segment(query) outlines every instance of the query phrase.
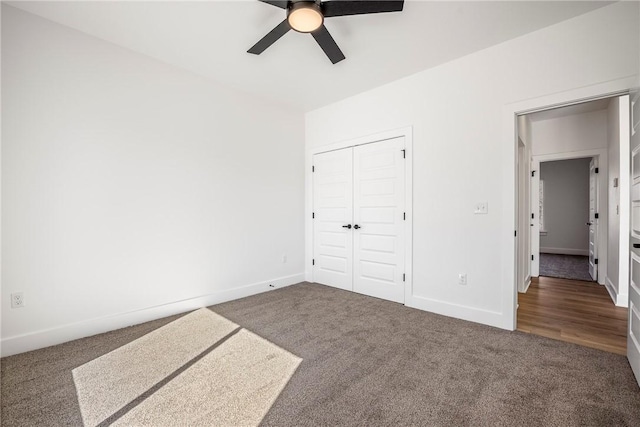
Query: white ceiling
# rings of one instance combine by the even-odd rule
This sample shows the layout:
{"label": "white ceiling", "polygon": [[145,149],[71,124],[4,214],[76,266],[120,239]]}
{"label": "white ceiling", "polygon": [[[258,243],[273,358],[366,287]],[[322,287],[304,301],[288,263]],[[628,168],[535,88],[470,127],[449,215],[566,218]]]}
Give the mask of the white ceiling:
{"label": "white ceiling", "polygon": [[240,1],[161,1],[155,2],[115,1],[99,2],[81,1],[7,2],[13,6],[215,80],[303,111],[308,111],[420,71],[601,7],[612,2],[586,1],[557,1],[459,2],[405,1],[404,12],[329,18],[324,22],[347,58],[333,66],[310,35],[290,32],[259,56],[249,54],[245,51],[285,18],[284,10],[253,0]]}
{"label": "white ceiling", "polygon": [[609,109],[608,108],[612,98],[605,98],[602,99],[580,103],[568,106],[555,108],[534,113],[528,114],[528,118],[533,122],[545,120],[555,119],[568,116],[581,114]]}

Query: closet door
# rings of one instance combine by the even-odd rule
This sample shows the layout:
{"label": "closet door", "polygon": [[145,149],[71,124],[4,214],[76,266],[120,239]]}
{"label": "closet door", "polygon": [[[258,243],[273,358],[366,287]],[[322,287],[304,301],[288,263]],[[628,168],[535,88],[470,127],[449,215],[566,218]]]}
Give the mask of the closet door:
{"label": "closet door", "polygon": [[354,290],[360,293],[392,301],[404,303],[404,278],[405,256],[404,252],[405,186],[405,144],[404,137],[355,147],[353,155],[354,197]]}
{"label": "closet door", "polygon": [[314,237],[313,235],[314,255],[313,276],[315,282],[348,290],[353,290],[353,230],[352,226],[353,210],[353,197],[352,148],[314,155],[313,193]]}

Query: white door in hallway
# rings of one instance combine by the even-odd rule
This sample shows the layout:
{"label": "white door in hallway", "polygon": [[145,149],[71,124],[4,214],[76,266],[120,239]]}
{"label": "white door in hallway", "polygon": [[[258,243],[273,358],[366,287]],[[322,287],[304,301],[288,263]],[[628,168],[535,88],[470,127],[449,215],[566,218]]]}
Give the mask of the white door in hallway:
{"label": "white door in hallway", "polygon": [[589,273],[592,279],[595,281],[597,280],[598,269],[597,238],[598,216],[597,209],[598,205],[597,200],[597,163],[595,159],[591,159],[590,165],[589,186],[589,221],[587,224],[589,228]]}
{"label": "white door in hallway", "polygon": [[397,302],[404,303],[404,272],[405,256],[404,252],[405,164],[404,137],[395,139],[354,147],[354,165],[354,290],[360,293]]}
{"label": "white door in hallway", "polygon": [[637,381],[640,385],[640,89],[630,93],[630,139],[631,161],[631,191],[630,200],[631,204],[630,249],[630,277],[629,288],[627,356]]}
{"label": "white door in hallway", "polygon": [[314,155],[313,192],[313,219],[314,223],[313,244],[314,248],[313,271],[313,281],[347,290],[353,290],[353,240],[352,231],[353,207],[353,177],[352,156],[353,150],[351,148]]}

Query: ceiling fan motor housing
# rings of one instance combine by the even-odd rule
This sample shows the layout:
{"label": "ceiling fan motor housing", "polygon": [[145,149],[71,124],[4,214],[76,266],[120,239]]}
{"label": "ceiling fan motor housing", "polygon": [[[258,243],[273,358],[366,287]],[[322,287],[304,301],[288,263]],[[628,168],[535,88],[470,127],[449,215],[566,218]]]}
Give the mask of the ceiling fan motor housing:
{"label": "ceiling fan motor housing", "polygon": [[291,2],[287,8],[287,20],[292,29],[301,33],[309,33],[314,31],[323,25],[324,17],[319,3],[312,1],[294,1],[296,2]]}

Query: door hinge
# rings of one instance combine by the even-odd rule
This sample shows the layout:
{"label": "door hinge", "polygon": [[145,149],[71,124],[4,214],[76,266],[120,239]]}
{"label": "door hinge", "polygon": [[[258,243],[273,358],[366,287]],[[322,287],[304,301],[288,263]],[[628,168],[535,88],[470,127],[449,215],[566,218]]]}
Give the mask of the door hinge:
{"label": "door hinge", "polygon": [[534,255],[531,255],[531,259],[533,262],[534,258]]}
{"label": "door hinge", "polygon": [[532,213],[531,214],[531,218],[534,219],[534,215],[536,214]]}
{"label": "door hinge", "polygon": [[514,230],[514,237],[517,237],[517,230]]}
{"label": "door hinge", "polygon": [[403,272],[403,282],[405,282],[405,275]]}
{"label": "door hinge", "polygon": [[404,149],[400,150],[403,152],[403,158],[406,158],[406,150]]}
{"label": "door hinge", "polygon": [[535,172],[537,171],[533,170],[531,172],[531,176],[534,177],[535,176]]}
{"label": "door hinge", "polygon": [[597,266],[598,263],[598,261],[597,257],[594,261],[594,262]]}
{"label": "door hinge", "polygon": [[312,172],[315,172],[315,166],[312,166]]}
{"label": "door hinge", "polygon": [[406,220],[406,212],[404,212],[403,215],[403,220]]}
{"label": "door hinge", "polygon": [[312,265],[315,265],[315,259],[312,259]]}
{"label": "door hinge", "polygon": [[312,213],[312,217],[314,220],[315,216],[315,213]]}
{"label": "door hinge", "polygon": [[599,213],[595,213],[595,219],[599,219]]}
{"label": "door hinge", "polygon": [[599,173],[599,169],[597,166],[595,169],[595,173],[598,174]]}

